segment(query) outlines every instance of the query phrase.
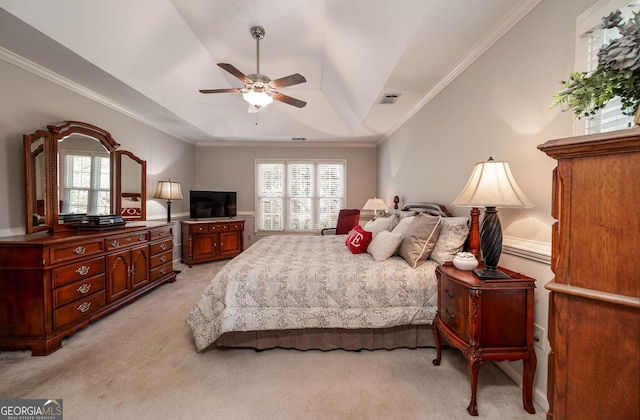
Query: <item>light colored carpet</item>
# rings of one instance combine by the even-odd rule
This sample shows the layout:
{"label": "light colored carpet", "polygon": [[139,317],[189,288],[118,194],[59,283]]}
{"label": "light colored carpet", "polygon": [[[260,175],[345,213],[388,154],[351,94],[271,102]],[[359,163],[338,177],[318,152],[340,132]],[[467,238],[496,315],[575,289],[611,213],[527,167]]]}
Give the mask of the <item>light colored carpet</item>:
{"label": "light colored carpet", "polygon": [[[466,409],[470,395],[468,371],[461,352],[445,348],[441,367],[434,366],[435,349],[405,349],[352,352],[339,350],[327,352],[276,349],[258,352],[248,349],[216,349],[196,354],[190,331],[184,320],[203,289],[225,262],[188,266],[176,266],[183,270],[174,284],[166,284],[130,305],[93,324],[63,341],[63,348],[46,357],[31,357],[29,351],[0,353],[0,398],[34,398],[63,399],[64,419],[412,419],[469,419]],[[545,419],[541,407],[536,406],[537,414],[531,415],[522,409],[521,388],[489,361],[481,367],[478,391],[479,419]]]}

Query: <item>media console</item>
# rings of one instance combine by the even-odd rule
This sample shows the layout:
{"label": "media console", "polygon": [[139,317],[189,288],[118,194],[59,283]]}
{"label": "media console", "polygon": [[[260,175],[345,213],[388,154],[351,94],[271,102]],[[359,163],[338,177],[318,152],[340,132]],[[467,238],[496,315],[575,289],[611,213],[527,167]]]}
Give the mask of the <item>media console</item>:
{"label": "media console", "polygon": [[234,257],[241,253],[244,249],[244,239],[243,235],[244,227],[244,220],[232,220],[181,221],[182,241],[182,262],[189,265],[190,268],[193,263],[198,263],[230,258]]}

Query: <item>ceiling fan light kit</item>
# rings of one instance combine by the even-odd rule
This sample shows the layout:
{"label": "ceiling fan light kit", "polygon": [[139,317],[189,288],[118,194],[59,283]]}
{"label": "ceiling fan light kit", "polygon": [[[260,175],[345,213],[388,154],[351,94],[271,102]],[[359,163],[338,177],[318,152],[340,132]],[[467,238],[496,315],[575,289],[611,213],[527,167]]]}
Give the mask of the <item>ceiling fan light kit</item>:
{"label": "ceiling fan light kit", "polygon": [[256,41],[257,70],[255,74],[246,75],[230,64],[226,63],[218,63],[218,66],[233,75],[244,83],[244,88],[214,89],[204,89],[199,91],[204,94],[215,93],[239,92],[243,94],[243,99],[250,104],[249,109],[250,113],[257,112],[259,109],[272,103],[274,99],[299,108],[306,106],[306,102],[283,94],[278,92],[277,89],[286,87],[306,82],[305,77],[297,73],[272,81],[270,78],[260,73],[259,46],[260,41],[265,35],[265,29],[259,26],[254,26],[250,30],[252,36]]}

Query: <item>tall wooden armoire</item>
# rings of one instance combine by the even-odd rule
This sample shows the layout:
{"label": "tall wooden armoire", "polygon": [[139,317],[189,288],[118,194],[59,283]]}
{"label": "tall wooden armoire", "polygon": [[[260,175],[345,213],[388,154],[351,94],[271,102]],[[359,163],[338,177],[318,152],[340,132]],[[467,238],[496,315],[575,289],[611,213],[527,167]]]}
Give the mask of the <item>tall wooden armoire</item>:
{"label": "tall wooden armoire", "polygon": [[548,332],[551,349],[548,366],[548,419],[640,419],[640,127],[621,131],[549,141],[537,147],[558,162],[553,177],[552,215],[556,220],[552,233],[552,267],[555,277],[546,287],[550,291]]}

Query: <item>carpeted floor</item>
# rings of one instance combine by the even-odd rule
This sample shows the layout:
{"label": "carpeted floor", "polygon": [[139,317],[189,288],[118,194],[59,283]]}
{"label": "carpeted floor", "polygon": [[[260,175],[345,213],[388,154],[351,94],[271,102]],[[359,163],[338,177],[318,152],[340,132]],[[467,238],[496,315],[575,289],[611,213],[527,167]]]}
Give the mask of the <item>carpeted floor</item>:
{"label": "carpeted floor", "polygon": [[[31,357],[30,352],[0,352],[0,398],[32,398],[63,399],[64,419],[259,419],[469,419],[466,409],[470,394],[468,371],[461,352],[445,348],[441,367],[432,366],[435,349],[405,349],[353,352],[337,350],[328,352],[273,349],[261,352],[244,349],[211,350],[203,353],[196,353],[190,331],[184,320],[203,289],[225,262],[216,262],[188,267],[178,266],[182,271],[175,283],[164,285],[139,300],[82,330],[63,342],[63,348],[46,357]],[[479,419],[545,419],[545,414],[538,405],[534,416],[522,409],[521,388],[489,361],[481,367],[478,391]]]}

